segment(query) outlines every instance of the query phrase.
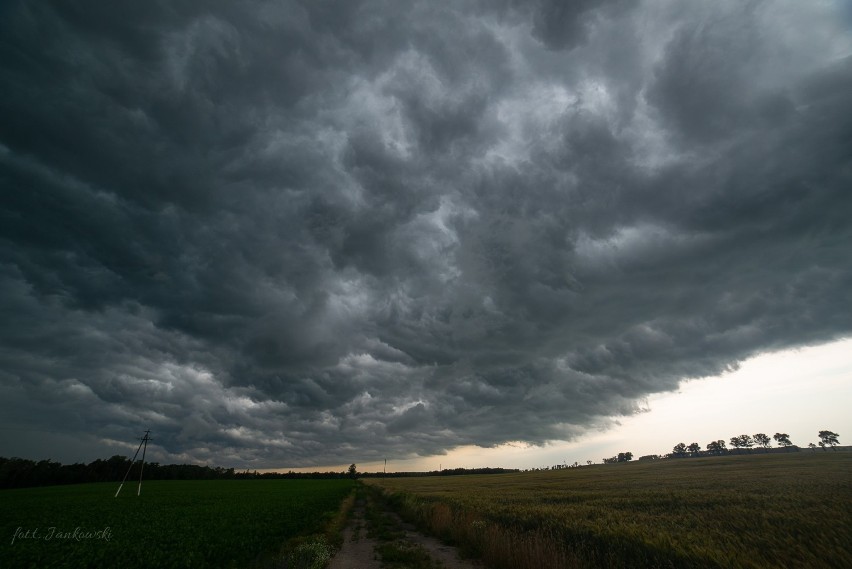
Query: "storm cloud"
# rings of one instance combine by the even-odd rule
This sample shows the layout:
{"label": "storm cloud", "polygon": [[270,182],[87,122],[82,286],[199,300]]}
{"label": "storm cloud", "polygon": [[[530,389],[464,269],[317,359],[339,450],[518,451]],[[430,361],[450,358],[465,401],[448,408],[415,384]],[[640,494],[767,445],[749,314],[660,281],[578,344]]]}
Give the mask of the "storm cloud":
{"label": "storm cloud", "polygon": [[130,443],[145,427],[154,431],[156,458],[246,467],[307,466],[442,453],[456,446],[570,440],[605,419],[636,413],[644,396],[675,389],[682,380],[718,374],[763,351],[828,342],[852,332],[852,13],[839,2],[602,2],[511,1],[19,2],[0,6],[0,409],[4,441],[33,432],[32,454],[55,456],[70,438],[89,454]]}

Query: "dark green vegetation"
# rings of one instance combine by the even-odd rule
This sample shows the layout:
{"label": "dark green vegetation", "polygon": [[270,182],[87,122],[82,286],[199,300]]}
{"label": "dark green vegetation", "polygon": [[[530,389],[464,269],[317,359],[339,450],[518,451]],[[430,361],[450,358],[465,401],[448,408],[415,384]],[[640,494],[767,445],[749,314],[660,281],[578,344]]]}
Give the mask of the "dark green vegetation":
{"label": "dark green vegetation", "polygon": [[[136,497],[136,483],[126,483],[120,496],[114,499],[117,483],[106,483],[9,490],[0,491],[0,519],[2,523],[0,558],[3,567],[75,567],[169,568],[269,566],[283,554],[281,547],[290,542],[292,560],[294,551],[307,558],[313,545],[300,537],[319,533],[334,523],[342,502],[352,490],[353,482],[346,480],[236,480],[232,481],[152,481],[143,483],[142,496]],[[84,532],[103,532],[78,539],[73,536],[78,527]],[[37,537],[25,537],[28,530]]]}
{"label": "dark green vegetation", "polygon": [[762,454],[601,465],[544,472],[446,478],[402,478],[368,481],[386,490],[403,516],[483,557],[489,566],[510,568],[612,567],[852,567],[852,452],[841,451],[834,453]]}

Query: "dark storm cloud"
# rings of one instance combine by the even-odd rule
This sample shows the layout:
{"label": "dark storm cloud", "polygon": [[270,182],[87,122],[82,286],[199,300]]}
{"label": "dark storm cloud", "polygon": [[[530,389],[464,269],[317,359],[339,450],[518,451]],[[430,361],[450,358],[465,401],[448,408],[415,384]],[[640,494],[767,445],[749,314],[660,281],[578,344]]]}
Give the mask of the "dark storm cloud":
{"label": "dark storm cloud", "polygon": [[346,2],[221,3],[6,3],[0,10],[0,253],[0,381],[5,449],[72,460],[126,447],[143,427],[156,432],[155,458],[262,467],[312,465],[444,452],[453,446],[572,438],[607,417],[637,412],[636,401],[688,378],[716,374],[761,351],[827,341],[850,333],[850,236],[852,42],[832,4],[808,4],[620,2]]}

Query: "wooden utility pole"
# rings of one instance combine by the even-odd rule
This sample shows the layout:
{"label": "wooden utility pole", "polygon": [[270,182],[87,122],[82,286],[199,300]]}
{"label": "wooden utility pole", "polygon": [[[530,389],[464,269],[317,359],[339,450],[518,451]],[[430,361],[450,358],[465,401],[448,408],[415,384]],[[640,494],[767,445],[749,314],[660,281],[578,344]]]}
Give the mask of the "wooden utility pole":
{"label": "wooden utility pole", "polygon": [[139,483],[138,485],[137,496],[141,495],[141,491],[142,477],[144,468],[145,460],[145,456],[147,448],[147,444],[149,440],[149,436],[150,430],[146,430],[144,436],[142,440],[144,444],[141,464],[140,471]]}
{"label": "wooden utility pole", "polygon": [[144,463],[145,453],[147,449],[147,443],[151,440],[149,436],[150,430],[146,430],[138,448],[124,477],[114,497],[117,498],[135,462],[140,450],[143,450],[142,462],[142,466],[140,469],[140,473],[139,484],[137,492],[138,497],[141,493],[142,474],[144,467]]}

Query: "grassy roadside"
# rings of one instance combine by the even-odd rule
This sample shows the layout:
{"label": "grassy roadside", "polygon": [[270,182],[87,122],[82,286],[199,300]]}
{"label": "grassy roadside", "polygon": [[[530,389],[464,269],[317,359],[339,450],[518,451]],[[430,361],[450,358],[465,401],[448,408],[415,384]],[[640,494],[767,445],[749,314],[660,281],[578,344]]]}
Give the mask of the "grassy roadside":
{"label": "grassy roadside", "polygon": [[383,489],[394,508],[421,528],[458,546],[496,568],[599,567],[851,567],[852,557],[852,452],[798,453],[722,457],[596,466],[556,471],[497,475],[372,480],[368,483]]}

